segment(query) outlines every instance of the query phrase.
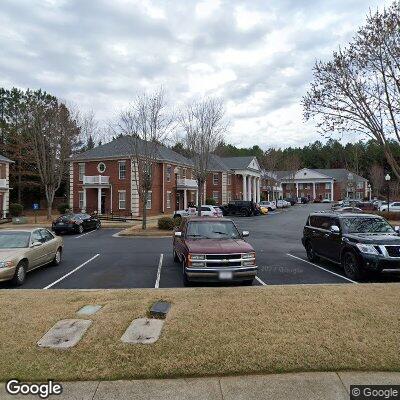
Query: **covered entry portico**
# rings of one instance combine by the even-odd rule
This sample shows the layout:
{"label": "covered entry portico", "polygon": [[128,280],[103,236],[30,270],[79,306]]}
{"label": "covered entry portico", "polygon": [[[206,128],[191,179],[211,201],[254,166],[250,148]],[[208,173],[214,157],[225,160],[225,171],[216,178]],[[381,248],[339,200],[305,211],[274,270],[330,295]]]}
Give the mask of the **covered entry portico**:
{"label": "covered entry portico", "polygon": [[96,176],[83,176],[83,187],[82,200],[81,204],[83,205],[82,209],[89,212],[97,211],[98,214],[105,214],[109,212],[112,213],[112,188],[109,182],[109,176],[98,175]]}

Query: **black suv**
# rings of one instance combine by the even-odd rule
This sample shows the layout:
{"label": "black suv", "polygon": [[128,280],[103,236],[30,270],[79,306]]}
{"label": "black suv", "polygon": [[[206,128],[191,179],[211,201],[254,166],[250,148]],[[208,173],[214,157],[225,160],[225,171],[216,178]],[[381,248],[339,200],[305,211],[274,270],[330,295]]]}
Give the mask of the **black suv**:
{"label": "black suv", "polygon": [[252,201],[235,200],[230,202],[226,205],[220,206],[224,216],[228,215],[232,215],[251,216],[260,214],[260,210],[258,205]]}
{"label": "black suv", "polygon": [[384,218],[372,214],[338,213],[333,212],[329,213],[314,213],[309,216],[303,231],[302,241],[310,261],[316,261],[320,258],[326,259],[342,266],[347,277],[354,280],[361,279],[366,272],[380,272],[384,269],[400,269],[400,237],[398,233],[398,228],[394,229]]}

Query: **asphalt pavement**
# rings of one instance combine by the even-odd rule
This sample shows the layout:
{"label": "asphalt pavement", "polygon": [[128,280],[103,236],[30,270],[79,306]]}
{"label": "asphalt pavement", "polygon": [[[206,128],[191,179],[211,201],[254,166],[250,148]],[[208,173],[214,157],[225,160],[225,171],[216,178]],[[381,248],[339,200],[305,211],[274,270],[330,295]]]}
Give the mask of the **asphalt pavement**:
{"label": "asphalt pavement", "polygon": [[[28,274],[26,282],[21,288],[26,289],[88,289],[111,288],[166,288],[183,287],[181,267],[172,260],[172,238],[162,238],[115,237],[119,230],[111,229],[102,229],[79,235],[65,235],[63,261],[58,267],[51,266],[40,268]],[[309,204],[307,205],[297,205],[285,210],[274,212],[266,216],[233,218],[240,230],[247,230],[251,233],[248,241],[254,246],[259,270],[255,285],[308,284],[335,284],[340,283],[357,284],[345,278],[340,267],[327,262],[315,264],[308,262],[301,241],[303,226],[310,211],[328,209],[330,204]],[[400,282],[400,273],[390,272],[371,278],[376,282]],[[0,283],[0,289],[12,288],[10,283]],[[197,284],[197,286],[218,286],[218,284]]]}

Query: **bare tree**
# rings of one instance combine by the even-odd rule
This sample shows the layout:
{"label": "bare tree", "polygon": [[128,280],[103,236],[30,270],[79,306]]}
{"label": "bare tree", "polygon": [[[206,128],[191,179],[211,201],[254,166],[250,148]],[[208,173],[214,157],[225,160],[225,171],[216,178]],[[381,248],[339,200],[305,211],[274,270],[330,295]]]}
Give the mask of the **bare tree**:
{"label": "bare tree", "polygon": [[59,189],[62,179],[65,175],[67,164],[74,142],[79,134],[79,128],[76,120],[76,116],[72,116],[68,108],[54,97],[40,91],[34,92],[27,91],[27,98],[28,96],[26,119],[26,128],[29,133],[32,143],[33,154],[41,181],[44,189],[47,203],[47,219],[51,218],[52,205],[54,200],[55,193]]}
{"label": "bare tree", "polygon": [[332,60],[327,62],[320,61],[315,64],[314,71],[314,80],[307,94],[303,99],[304,113],[305,119],[315,118],[322,134],[329,134],[336,132],[346,135],[354,134],[365,136],[373,140],[381,146],[388,162],[397,178],[400,179],[400,164],[392,152],[391,142],[400,143],[400,3],[396,1],[392,5],[381,12],[377,11],[369,14],[365,25],[359,29],[355,38],[348,48],[334,52]]}
{"label": "bare tree", "polygon": [[133,163],[133,175],[134,185],[138,191],[140,204],[142,211],[142,230],[147,228],[147,205],[149,193],[152,187],[152,182],[153,168],[159,157],[159,151],[161,146],[167,139],[173,124],[174,118],[172,114],[167,108],[164,89],[160,89],[150,94],[144,93],[138,96],[128,108],[120,113],[117,124],[117,128],[119,132],[130,137],[131,162]]}
{"label": "bare tree", "polygon": [[287,176],[288,183],[290,192],[290,197],[292,197],[292,190],[294,185],[294,181],[296,172],[300,169],[301,163],[300,158],[296,155],[292,155],[288,157],[287,157],[284,162],[284,166],[285,170],[289,172]]}
{"label": "bare tree", "polygon": [[384,179],[384,168],[378,164],[374,164],[370,169],[370,179],[375,196],[379,196],[380,193],[384,185],[385,180]]}
{"label": "bare tree", "polygon": [[223,140],[223,135],[227,128],[224,118],[225,113],[223,103],[221,99],[207,98],[202,101],[192,103],[188,105],[181,112],[179,116],[179,122],[185,133],[184,141],[189,153],[192,157],[194,174],[198,187],[198,197],[197,201],[198,207],[198,215],[201,215],[201,208],[203,189],[209,170],[210,155],[214,152],[217,146]]}

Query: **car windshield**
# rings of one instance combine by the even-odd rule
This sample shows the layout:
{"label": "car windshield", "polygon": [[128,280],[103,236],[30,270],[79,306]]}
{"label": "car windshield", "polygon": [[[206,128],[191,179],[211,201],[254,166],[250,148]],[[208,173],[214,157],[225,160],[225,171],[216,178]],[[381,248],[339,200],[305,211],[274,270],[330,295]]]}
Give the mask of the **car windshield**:
{"label": "car windshield", "polygon": [[239,233],[232,221],[193,221],[188,223],[187,232],[187,237],[191,239],[201,238],[212,239],[226,239],[224,238],[236,239],[240,237]]}
{"label": "car windshield", "polygon": [[358,217],[354,217],[344,218],[342,221],[344,232],[349,233],[392,233],[395,231],[390,224],[385,220],[381,218],[369,217]]}
{"label": "car windshield", "polygon": [[1,232],[0,235],[0,249],[4,249],[23,248],[28,247],[30,235],[28,232]]}

